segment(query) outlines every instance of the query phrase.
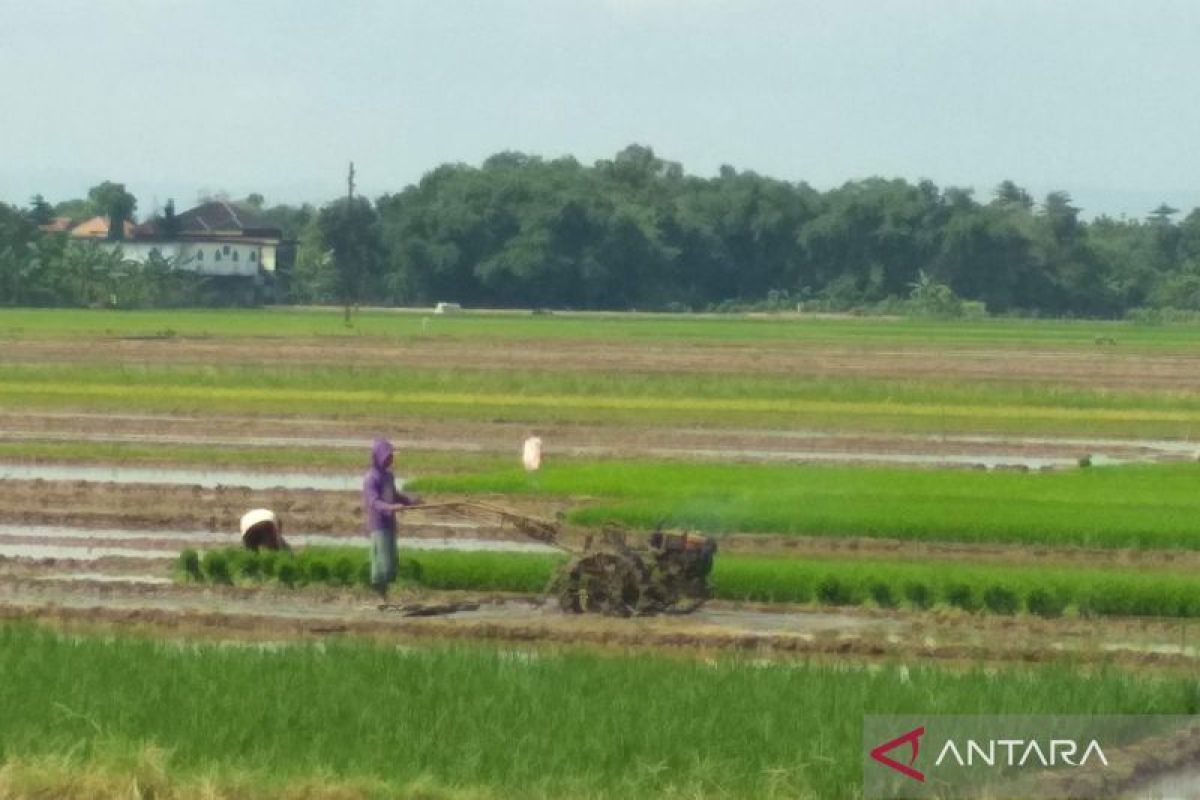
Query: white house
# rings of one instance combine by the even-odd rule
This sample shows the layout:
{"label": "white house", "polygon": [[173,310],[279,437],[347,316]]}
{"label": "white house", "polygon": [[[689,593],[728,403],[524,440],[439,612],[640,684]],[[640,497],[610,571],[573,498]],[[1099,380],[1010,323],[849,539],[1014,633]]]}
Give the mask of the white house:
{"label": "white house", "polygon": [[97,240],[107,247],[120,248],[125,258],[142,264],[154,253],[172,261],[176,268],[212,276],[237,276],[250,278],[275,275],[282,238],[282,231],[270,222],[256,217],[255,212],[224,201],[210,201],[169,219],[160,217],[135,226],[126,225],[125,238],[120,241],[107,241],[108,220],[102,217],[93,218],[70,230],[72,238]]}

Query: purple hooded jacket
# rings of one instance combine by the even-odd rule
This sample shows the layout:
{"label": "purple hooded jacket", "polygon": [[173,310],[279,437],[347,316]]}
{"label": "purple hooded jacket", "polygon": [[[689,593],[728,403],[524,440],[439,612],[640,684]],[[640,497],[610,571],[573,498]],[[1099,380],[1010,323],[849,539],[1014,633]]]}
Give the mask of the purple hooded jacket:
{"label": "purple hooded jacket", "polygon": [[389,466],[385,466],[389,457],[393,455],[393,447],[388,441],[378,438],[373,441],[371,460],[371,467],[365,475],[363,483],[363,504],[366,531],[385,530],[394,532],[396,528],[395,512],[388,507],[393,504],[414,505],[417,501],[413,498],[398,492],[395,486],[394,477]]}

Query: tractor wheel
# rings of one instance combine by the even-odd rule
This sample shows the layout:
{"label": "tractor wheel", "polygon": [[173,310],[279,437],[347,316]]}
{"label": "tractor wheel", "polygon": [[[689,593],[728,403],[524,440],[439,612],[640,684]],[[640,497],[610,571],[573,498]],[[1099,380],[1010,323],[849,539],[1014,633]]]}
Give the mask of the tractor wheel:
{"label": "tractor wheel", "polygon": [[559,594],[560,609],[568,613],[598,613],[606,615],[627,617],[634,614],[641,598],[642,580],[640,565],[620,555],[611,553],[596,553],[580,558],[568,567],[560,583]]}

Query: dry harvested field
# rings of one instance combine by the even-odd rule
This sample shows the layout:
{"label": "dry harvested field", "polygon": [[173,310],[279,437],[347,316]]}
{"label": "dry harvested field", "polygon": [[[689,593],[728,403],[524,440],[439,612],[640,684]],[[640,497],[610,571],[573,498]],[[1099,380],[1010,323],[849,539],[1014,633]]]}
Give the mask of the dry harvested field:
{"label": "dry harvested field", "polygon": [[[1105,690],[1115,712],[1193,713],[1172,682],[1195,672],[1200,638],[1199,544],[1189,543],[1195,426],[1200,419],[1200,330],[1151,331],[1058,323],[950,323],[944,328],[831,320],[801,336],[778,320],[692,321],[587,317],[530,322],[517,316],[427,323],[370,316],[351,334],[274,311],[277,326],[233,314],[177,323],[84,313],[55,330],[53,318],[35,315],[5,326],[0,358],[0,619],[60,635],[296,649],[352,642],[402,653],[473,647],[532,659],[598,659],[624,671],[649,658],[732,670],[833,670],[853,717],[882,707],[866,676],[926,670],[940,682],[995,681],[997,688],[954,695],[935,713],[1005,711],[1003,698],[1029,692],[1038,714],[1101,708],[1088,699]],[[361,585],[296,586],[237,573],[228,584],[184,579],[178,556],[186,548],[204,555],[235,544],[237,520],[250,507],[274,508],[297,548],[340,548],[366,559],[356,484],[372,436],[387,435],[401,448],[397,470],[432,502],[479,498],[560,524],[562,544],[575,548],[607,517],[638,530],[659,522],[718,534],[717,597],[693,615],[619,619],[563,614],[537,590],[542,561],[503,585],[486,583],[489,561],[450,582],[406,579],[385,611]],[[862,770],[844,764],[831,784],[798,767],[771,790],[760,778],[795,756],[758,746],[754,773],[724,780],[682,757],[630,785],[582,767],[553,768],[534,796],[855,797]],[[328,796],[504,797],[523,777],[496,767],[455,771],[428,756],[396,783],[373,767],[330,759]],[[405,517],[401,551],[417,560],[464,553],[519,560],[553,557],[513,529],[461,515],[426,512]],[[155,745],[180,748],[181,771],[192,779],[247,765],[222,753],[194,754],[185,740],[150,727]],[[547,442],[545,474],[531,479],[514,468],[520,443],[532,428]],[[292,791],[272,778],[273,763],[237,775],[257,792]],[[718,762],[734,757],[719,740],[696,744]],[[111,767],[91,748],[89,758],[66,770]],[[1123,675],[1120,692],[1097,688],[1112,675]],[[35,722],[8,735],[36,740]],[[405,616],[442,604],[446,614]],[[604,748],[575,759],[618,757]],[[770,698],[748,700],[767,715]]]}

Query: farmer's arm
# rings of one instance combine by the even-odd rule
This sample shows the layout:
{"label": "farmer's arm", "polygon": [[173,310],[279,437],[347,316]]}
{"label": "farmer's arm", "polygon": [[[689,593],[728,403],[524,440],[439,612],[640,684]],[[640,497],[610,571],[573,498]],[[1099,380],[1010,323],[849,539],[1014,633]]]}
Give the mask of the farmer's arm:
{"label": "farmer's arm", "polygon": [[394,508],[393,504],[386,502],[382,496],[382,487],[379,479],[376,477],[368,480],[365,486],[365,490],[369,507],[376,512],[385,513],[393,512]]}
{"label": "farmer's arm", "polygon": [[416,495],[402,493],[396,490],[394,480],[389,477],[388,480],[392,480],[392,495],[396,501],[389,507],[394,511],[398,511],[408,507],[420,505],[422,500]]}
{"label": "farmer's arm", "polygon": [[396,493],[397,502],[392,506],[393,510],[400,510],[409,507],[422,505],[422,501],[420,497],[410,494]]}

